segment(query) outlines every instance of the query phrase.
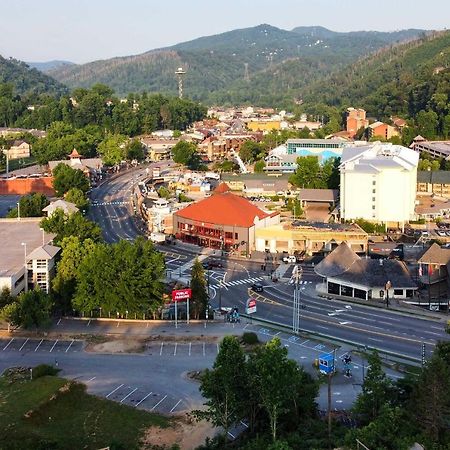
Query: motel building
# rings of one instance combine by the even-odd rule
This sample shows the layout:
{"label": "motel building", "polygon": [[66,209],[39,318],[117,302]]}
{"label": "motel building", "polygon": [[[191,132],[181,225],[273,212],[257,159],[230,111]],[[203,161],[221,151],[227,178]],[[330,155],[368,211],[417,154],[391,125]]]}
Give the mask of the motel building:
{"label": "motel building", "polygon": [[230,192],[226,183],[221,183],[210,197],[190,205],[185,208],[174,213],[173,218],[173,225],[174,233],[179,240],[201,246],[228,251],[233,250],[242,254],[249,254],[255,249],[255,230],[260,228],[279,223],[280,217],[278,213],[268,213],[260,209],[244,198]]}
{"label": "motel building", "polygon": [[339,298],[355,298],[365,300],[381,300],[388,299],[411,300],[414,296],[417,286],[412,279],[404,262],[393,259],[371,259],[367,257],[360,257],[349,247],[347,243],[343,242],[314,268],[315,272],[323,278],[323,282],[317,284],[316,288],[319,294]]}

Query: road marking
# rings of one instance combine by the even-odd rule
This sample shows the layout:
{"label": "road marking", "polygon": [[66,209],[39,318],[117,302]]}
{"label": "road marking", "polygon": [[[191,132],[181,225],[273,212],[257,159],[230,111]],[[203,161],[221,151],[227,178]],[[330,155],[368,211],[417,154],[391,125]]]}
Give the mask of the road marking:
{"label": "road marking", "polygon": [[19,350],[20,352],[22,349],[26,344],[29,340],[29,338],[26,339],[26,340],[22,345]]}
{"label": "road marking", "polygon": [[65,351],[67,353],[70,348],[74,342],[74,340],[72,340],[70,344],[68,346]]}
{"label": "road marking", "polygon": [[96,380],[96,376],[93,377],[86,381],[86,383],[88,383],[94,380],[95,378]]}
{"label": "road marking", "polygon": [[170,411],[171,414],[181,402],[182,400],[181,398]]}
{"label": "road marking", "polygon": [[57,327],[59,325],[62,319],[60,318],[57,323]]}
{"label": "road marking", "polygon": [[276,333],[275,332],[275,336],[277,336],[281,334],[281,331],[280,331]]}
{"label": "road marking", "polygon": [[152,393],[153,392],[149,392],[145,397],[138,402],[135,406],[136,407],[138,406],[149,397]]}
{"label": "road marking", "polygon": [[117,327],[119,327],[120,323],[119,321],[117,324]]}
{"label": "road marking", "polygon": [[291,342],[296,342],[300,339],[296,336],[292,336],[290,337],[289,337],[288,341]]}
{"label": "road marking", "polygon": [[336,400],[336,403],[340,403],[339,404],[344,402],[341,400]]}
{"label": "road marking", "polygon": [[228,431],[228,434],[233,438],[231,439],[235,439],[235,437],[232,433]]}
{"label": "road marking", "polygon": [[322,344],[318,344],[313,348],[317,350],[321,350],[325,348],[325,345]]}
{"label": "road marking", "polygon": [[43,341],[43,339],[41,339],[41,340],[37,346],[36,347],[34,351],[36,352],[42,343]]}
{"label": "road marking", "polygon": [[367,337],[367,339],[378,342],[384,342],[380,339],[370,337]]}
{"label": "road marking", "polygon": [[345,321],[341,321],[343,322],[339,321],[339,324],[342,325],[350,324],[353,322]]}
{"label": "road marking", "polygon": [[203,343],[203,356],[205,356],[205,343]]}
{"label": "road marking", "polygon": [[87,321],[87,326],[90,326],[91,320],[90,318],[88,322]]}
{"label": "road marking", "polygon": [[139,388],[136,388],[134,389],[121,400],[120,403],[123,403],[124,399],[125,400],[137,390]]}
{"label": "road marking", "polygon": [[216,344],[217,348],[217,353],[219,353],[219,343]]}
{"label": "road marking", "polygon": [[243,329],[245,330],[249,325],[249,323],[247,323],[244,327]]}
{"label": "road marking", "polygon": [[166,399],[167,395],[166,395],[155,405],[154,405],[150,411],[152,411],[160,404]]}
{"label": "road marking", "polygon": [[161,357],[162,354],[164,342],[161,342],[160,355]]}
{"label": "road marking", "polygon": [[12,338],[8,343],[3,349],[4,352],[8,347],[14,340],[16,338]]}
{"label": "road marking", "polygon": [[191,356],[191,348],[192,344],[190,341],[189,346],[189,356]]}
{"label": "road marking", "polygon": [[248,426],[245,422],[241,421],[240,422],[241,424],[247,428],[249,428],[249,424]]}
{"label": "road marking", "polygon": [[303,346],[308,342],[311,340],[306,340],[299,345]]}
{"label": "road marking", "polygon": [[177,343],[176,341],[174,348],[174,356],[176,356],[177,347]]}
{"label": "road marking", "polygon": [[58,342],[58,338],[53,345],[50,350],[51,353]]}
{"label": "road marking", "polygon": [[123,384],[120,385],[108,394],[105,398],[109,398],[111,395],[125,385]]}

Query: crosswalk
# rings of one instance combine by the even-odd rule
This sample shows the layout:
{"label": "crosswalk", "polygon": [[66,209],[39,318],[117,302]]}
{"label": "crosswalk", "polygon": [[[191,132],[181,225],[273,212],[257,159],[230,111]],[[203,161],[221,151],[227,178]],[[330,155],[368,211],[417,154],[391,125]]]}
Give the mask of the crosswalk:
{"label": "crosswalk", "polygon": [[127,205],[131,203],[128,201],[122,201],[104,202],[94,202],[96,201],[92,202],[91,206],[95,207],[96,206],[102,206],[119,205]]}
{"label": "crosswalk", "polygon": [[217,284],[211,284],[210,287],[217,288],[222,287],[226,287],[242,285],[251,283],[255,283],[264,280],[265,277],[255,277],[253,278],[248,278],[239,280],[235,280],[227,282],[220,282]]}

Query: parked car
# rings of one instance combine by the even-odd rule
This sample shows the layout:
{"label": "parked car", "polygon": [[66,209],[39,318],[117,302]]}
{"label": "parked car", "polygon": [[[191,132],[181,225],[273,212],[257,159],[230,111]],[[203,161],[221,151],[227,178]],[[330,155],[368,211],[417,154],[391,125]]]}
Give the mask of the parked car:
{"label": "parked car", "polygon": [[253,285],[252,283],[251,290],[253,290],[255,292],[263,292],[264,290],[264,289],[263,285],[262,285],[258,283],[254,283]]}
{"label": "parked car", "polygon": [[296,263],[297,261],[297,260],[296,256],[292,255],[288,255],[290,256],[284,256],[282,259],[283,262],[286,263]]}
{"label": "parked car", "polygon": [[211,270],[209,269],[218,268],[222,268],[224,267],[222,263],[223,262],[221,262],[217,260],[211,260],[213,259],[205,261],[204,261],[202,265],[203,265],[204,269]]}
{"label": "parked car", "polygon": [[439,236],[443,237],[447,236],[446,232],[442,230],[438,230],[436,231]]}

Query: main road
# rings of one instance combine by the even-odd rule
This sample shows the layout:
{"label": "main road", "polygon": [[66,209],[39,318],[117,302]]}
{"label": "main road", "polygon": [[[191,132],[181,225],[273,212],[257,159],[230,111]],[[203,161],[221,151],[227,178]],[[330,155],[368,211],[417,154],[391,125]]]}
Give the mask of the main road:
{"label": "main road", "polygon": [[[399,312],[329,299],[318,296],[314,286],[322,281],[314,272],[312,266],[304,265],[300,288],[303,307],[300,312],[300,327],[302,331],[319,334],[351,343],[358,347],[376,348],[381,351],[401,355],[418,360],[422,357],[423,344],[426,356],[430,355],[438,340],[449,340],[450,336],[445,331],[445,320],[411,315],[405,312]],[[256,317],[288,326],[292,325],[294,285],[281,281],[274,283],[261,268],[260,264],[249,260],[239,261],[225,260],[225,268],[212,270],[208,273],[212,306],[238,306],[242,312],[249,294],[248,288],[255,282],[262,284],[264,291],[258,301]],[[93,190],[91,196],[92,203],[91,216],[102,227],[106,242],[114,242],[121,239],[132,240],[141,233],[131,203],[132,186],[147,175],[145,168],[137,168],[117,175]],[[190,264],[195,256],[195,248],[190,248],[180,245],[160,248],[167,254],[166,263],[172,274],[181,278],[189,276]]]}

